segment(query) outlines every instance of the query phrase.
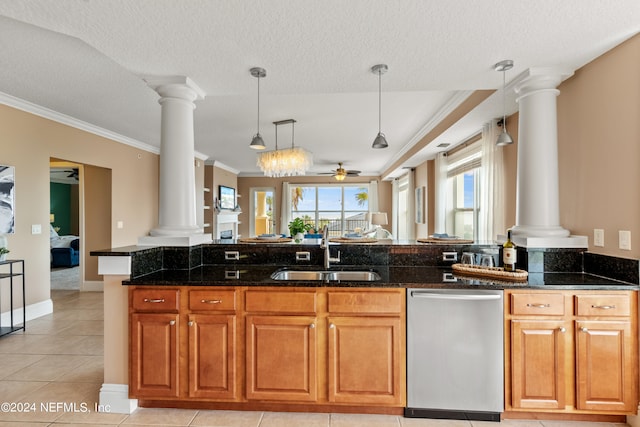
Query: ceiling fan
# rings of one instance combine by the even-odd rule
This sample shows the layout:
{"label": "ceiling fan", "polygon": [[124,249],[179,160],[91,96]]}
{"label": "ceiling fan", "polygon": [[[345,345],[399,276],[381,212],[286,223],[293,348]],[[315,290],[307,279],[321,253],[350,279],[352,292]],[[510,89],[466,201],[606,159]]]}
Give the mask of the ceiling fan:
{"label": "ceiling fan", "polygon": [[72,169],[52,169],[51,172],[53,174],[65,174],[64,178],[73,179],[77,181],[79,180],[79,170],[78,168],[74,168]]}
{"label": "ceiling fan", "polygon": [[320,174],[329,174],[333,176],[336,180],[340,181],[344,180],[347,176],[360,176],[358,175],[362,172],[361,171],[355,170],[347,170],[342,167],[343,163],[342,162],[338,162],[338,167],[336,170],[332,170],[332,172],[328,172],[322,173]]}

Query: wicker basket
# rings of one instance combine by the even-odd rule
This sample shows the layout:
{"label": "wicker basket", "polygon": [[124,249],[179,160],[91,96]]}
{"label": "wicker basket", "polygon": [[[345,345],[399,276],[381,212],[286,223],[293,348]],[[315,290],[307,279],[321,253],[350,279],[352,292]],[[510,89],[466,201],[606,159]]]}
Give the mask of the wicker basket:
{"label": "wicker basket", "polygon": [[528,277],[528,271],[516,269],[515,271],[505,271],[503,267],[490,267],[474,265],[460,264],[453,264],[452,268],[456,273],[483,278],[493,278],[514,281],[526,281]]}

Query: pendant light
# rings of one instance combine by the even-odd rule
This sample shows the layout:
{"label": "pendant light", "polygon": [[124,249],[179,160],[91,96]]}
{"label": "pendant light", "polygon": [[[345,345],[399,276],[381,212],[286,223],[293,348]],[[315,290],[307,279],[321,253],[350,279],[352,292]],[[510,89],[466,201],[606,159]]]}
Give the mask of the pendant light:
{"label": "pendant light", "polygon": [[388,68],[386,64],[380,64],[374,65],[371,69],[371,73],[378,74],[379,80],[379,131],[372,145],[372,148],[377,149],[387,148],[388,146],[385,135],[381,131],[381,75],[387,72]]}
{"label": "pendant light", "polygon": [[[294,146],[294,132],[296,120],[292,119],[287,119],[274,122],[275,128],[275,150],[267,151],[258,153],[257,165],[263,172],[265,176],[272,177],[278,177],[304,175],[308,169],[313,165],[313,159],[311,153],[300,147]],[[278,126],[290,123],[292,127],[291,140],[291,148],[283,149],[278,149]]]}
{"label": "pendant light", "polygon": [[254,136],[250,144],[250,148],[257,150],[264,150],[266,147],[262,138],[259,131],[260,115],[260,78],[266,77],[266,70],[262,68],[258,67],[250,68],[250,72],[252,76],[258,78],[258,86],[257,119],[257,132]]}
{"label": "pendant light", "polygon": [[504,60],[499,62],[494,65],[494,69],[499,72],[503,72],[503,88],[502,92],[503,98],[503,110],[502,127],[502,131],[498,137],[496,141],[496,145],[501,146],[513,144],[513,140],[511,136],[506,129],[506,94],[505,96],[506,88],[506,81],[505,79],[506,71],[512,68],[514,64],[512,60]]}

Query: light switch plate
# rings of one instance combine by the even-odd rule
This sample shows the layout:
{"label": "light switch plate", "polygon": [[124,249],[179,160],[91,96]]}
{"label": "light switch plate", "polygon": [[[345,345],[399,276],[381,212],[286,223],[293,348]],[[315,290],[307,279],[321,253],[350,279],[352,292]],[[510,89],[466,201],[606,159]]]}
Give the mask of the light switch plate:
{"label": "light switch plate", "polygon": [[31,229],[31,231],[32,235],[41,234],[42,230],[41,228],[41,224],[32,224]]}
{"label": "light switch plate", "polygon": [[631,232],[626,230],[620,230],[619,233],[619,249],[626,250],[631,250]]}
{"label": "light switch plate", "polygon": [[117,229],[123,229],[124,226],[123,221],[117,221],[116,225],[117,227]]}
{"label": "light switch plate", "polygon": [[604,230],[602,229],[594,229],[594,246],[599,247],[604,247]]}

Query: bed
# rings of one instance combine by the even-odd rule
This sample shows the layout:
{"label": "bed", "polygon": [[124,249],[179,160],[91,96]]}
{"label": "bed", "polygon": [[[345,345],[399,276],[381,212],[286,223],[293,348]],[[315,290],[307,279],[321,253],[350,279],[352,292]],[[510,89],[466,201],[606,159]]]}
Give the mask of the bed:
{"label": "bed", "polygon": [[79,265],[79,237],[74,235],[68,235],[60,236],[50,224],[50,241],[51,263],[51,267],[73,267]]}

